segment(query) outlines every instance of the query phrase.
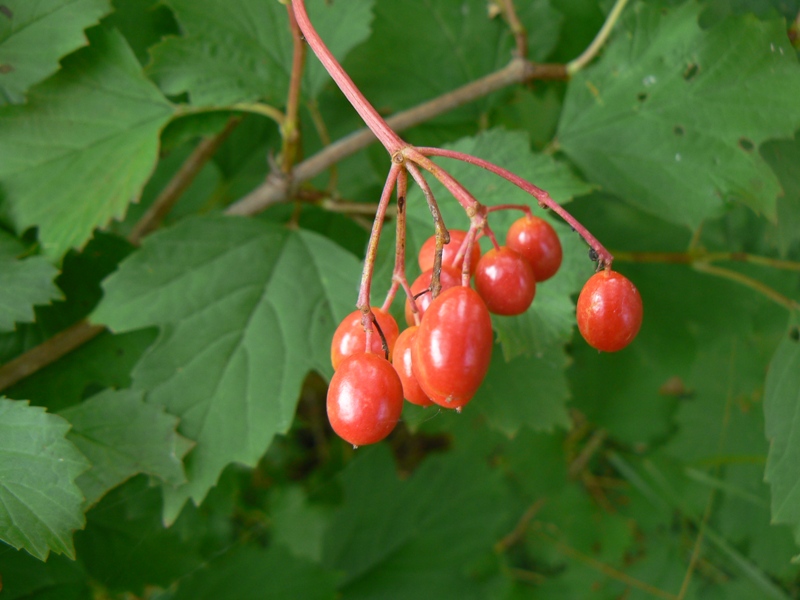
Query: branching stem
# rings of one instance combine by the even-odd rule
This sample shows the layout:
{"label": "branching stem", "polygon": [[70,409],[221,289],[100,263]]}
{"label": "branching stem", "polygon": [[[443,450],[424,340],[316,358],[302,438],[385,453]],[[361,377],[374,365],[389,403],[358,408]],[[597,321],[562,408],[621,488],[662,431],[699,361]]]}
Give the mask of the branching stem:
{"label": "branching stem", "polygon": [[502,177],[536,198],[540,204],[551,209],[560,216],[585,239],[591,248],[597,253],[600,263],[606,267],[610,266],[613,260],[613,255],[583,226],[568,212],[551,198],[547,192],[509,171],[482,159],[460,152],[438,148],[416,148],[421,153],[428,156],[439,156],[458,160],[481,167]]}
{"label": "branching stem", "polygon": [[613,28],[620,16],[628,0],[616,0],[616,1],[599,32],[591,43],[580,56],[568,63],[566,67],[567,72],[570,77],[582,69],[596,56],[600,49],[605,43]]}

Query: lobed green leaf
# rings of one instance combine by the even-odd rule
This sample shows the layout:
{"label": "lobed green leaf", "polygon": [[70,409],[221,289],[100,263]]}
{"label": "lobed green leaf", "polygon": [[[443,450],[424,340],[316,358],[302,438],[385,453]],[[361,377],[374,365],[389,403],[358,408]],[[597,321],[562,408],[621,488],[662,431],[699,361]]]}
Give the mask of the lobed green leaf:
{"label": "lobed green leaf", "polygon": [[27,402],[0,398],[0,539],[17,549],[22,548],[41,560],[45,560],[50,552],[62,553],[74,558],[72,532],[84,526],[84,518],[82,509],[83,495],[74,480],[90,466],[84,456],[65,437],[69,429],[69,423],[61,417],[46,413],[44,409],[30,406]]}
{"label": "lobed green leaf", "polygon": [[164,486],[166,522],[174,520],[189,497],[199,504],[226,465],[234,461],[254,466],[276,433],[285,432],[291,424],[301,384],[310,368],[329,375],[329,344],[336,323],[353,309],[346,298],[354,298],[359,266],[354,256],[322,237],[305,231],[294,231],[261,221],[227,217],[189,218],[173,228],[152,235],[104,284],[106,295],[91,318],[118,332],[157,325],[162,333],[133,370],[133,388],[146,391],[146,402],[165,407],[168,412],[181,418],[179,433],[197,443],[186,459],[188,483],[178,487]]}
{"label": "lobed green leaf", "polygon": [[58,70],[61,57],[88,43],[83,31],[112,10],[109,0],[42,0],[35,2],[28,0],[5,0],[0,11],[0,106],[10,103],[18,104],[24,102],[26,93],[31,86],[45,79]]}
{"label": "lobed green leaf", "polygon": [[96,28],[88,32],[91,45],[66,58],[60,72],[31,91],[28,105],[7,107],[0,113],[0,192],[18,232],[37,226],[43,253],[51,259],[59,259],[70,248],[82,246],[92,235],[94,228],[105,225],[110,219],[122,217],[129,202],[137,198],[157,159],[160,130],[172,116],[173,109],[151,82],[145,78],[135,57],[120,34],[103,28]]}
{"label": "lobed green leaf", "polygon": [[162,407],[145,404],[141,391],[127,390],[106,390],[75,406],[61,411],[59,415],[71,423],[72,429],[67,437],[91,462],[92,467],[76,480],[84,494],[87,507],[94,504],[111,489],[137,474],[144,473],[160,479],[167,485],[180,485],[186,481],[181,458],[191,449],[191,443],[176,433],[178,418],[165,413]]}
{"label": "lobed green leaf", "polygon": [[[257,0],[237,0],[221,3],[211,0],[167,0],[166,4],[174,11],[184,36],[169,38],[152,48],[153,62],[148,71],[166,93],[173,96],[187,91],[192,104],[200,106],[223,106],[239,102],[250,102],[262,99],[274,104],[282,104],[285,100],[291,75],[293,46],[286,6],[279,2],[265,2]],[[355,46],[369,35],[372,1],[353,3],[325,3],[321,0],[308,2],[308,10],[317,30],[331,50],[340,60]],[[327,73],[315,58],[309,58],[304,75],[304,92],[311,98],[315,97],[329,80]]]}
{"label": "lobed green leaf", "polygon": [[795,442],[800,422],[800,342],[797,338],[798,327],[794,324],[790,335],[785,336],[776,351],[768,370],[764,400],[765,433],[770,445],[764,479],[770,484],[772,495],[771,509],[773,523],[784,523],[790,525],[794,531],[796,540],[800,543],[800,480],[798,476],[797,465],[800,460],[800,446]]}
{"label": "lobed green leaf", "polygon": [[729,201],[736,200],[774,220],[780,184],[759,153],[759,144],[772,137],[791,137],[800,124],[796,100],[800,93],[800,66],[785,33],[783,20],[762,21],[753,16],[729,17],[705,32],[698,23],[700,3],[689,2],[665,10],[641,3],[633,7],[634,30],[616,35],[596,64],[581,71],[570,82],[557,135],[559,146],[583,171],[588,178],[627,201],[665,219],[696,229],[703,220],[720,214]]}

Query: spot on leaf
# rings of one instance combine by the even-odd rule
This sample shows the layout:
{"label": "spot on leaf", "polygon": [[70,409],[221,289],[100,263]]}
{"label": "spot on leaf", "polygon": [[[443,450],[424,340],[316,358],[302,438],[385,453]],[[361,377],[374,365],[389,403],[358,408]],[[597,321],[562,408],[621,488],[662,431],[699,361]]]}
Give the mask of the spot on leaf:
{"label": "spot on leaf", "polygon": [[685,132],[684,128],[680,125],[675,125],[673,129],[673,133],[677,136],[683,136]]}
{"label": "spot on leaf", "polygon": [[13,12],[5,5],[0,5],[0,13],[7,17],[8,19],[12,19],[13,17]]}
{"label": "spot on leaf", "polygon": [[751,152],[755,147],[753,142],[745,137],[741,137],[738,142],[739,146],[746,152]]}
{"label": "spot on leaf", "polygon": [[790,329],[789,336],[792,341],[796,342],[800,341],[800,327],[796,326],[795,326]]}
{"label": "spot on leaf", "polygon": [[637,100],[641,103],[645,102],[648,98],[648,94],[645,92],[641,92],[637,94]]}
{"label": "spot on leaf", "polygon": [[12,72],[15,70],[13,66],[8,64],[0,64],[0,74],[7,74]]}
{"label": "spot on leaf", "polygon": [[699,65],[694,63],[690,63],[685,70],[683,74],[684,81],[690,82],[696,77],[700,69]]}

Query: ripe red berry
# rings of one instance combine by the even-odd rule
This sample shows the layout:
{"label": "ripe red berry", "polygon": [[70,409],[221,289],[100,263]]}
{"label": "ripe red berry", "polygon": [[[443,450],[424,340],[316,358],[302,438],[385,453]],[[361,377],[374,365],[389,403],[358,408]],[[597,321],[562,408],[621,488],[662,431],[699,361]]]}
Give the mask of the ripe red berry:
{"label": "ripe red berry", "polygon": [[447,290],[434,299],[428,308],[417,331],[416,342],[412,348],[412,367],[420,386],[435,403],[448,408],[457,408],[466,404],[473,396],[482,382],[490,363],[493,341],[491,318],[487,309],[477,292],[468,287],[458,286]]}
{"label": "ripe red berry", "polygon": [[536,282],[533,270],[530,264],[522,255],[507,247],[502,246],[490,250],[480,258],[475,274],[475,288],[491,313],[502,315],[517,315],[526,311],[533,301],[536,290]]}
{"label": "ripe red berry", "polygon": [[415,342],[418,326],[411,326],[400,333],[395,345],[393,356],[393,365],[401,381],[403,389],[403,394],[406,400],[414,404],[422,406],[429,406],[433,403],[420,386],[413,372],[412,363],[412,347]]}
{"label": "ripe red berry", "polygon": [[[412,293],[415,297],[415,303],[421,317],[433,299],[430,291],[424,292],[430,289],[433,271],[431,268],[420,275],[413,283],[410,287]],[[457,286],[461,285],[461,273],[450,268],[442,267],[440,277],[441,291]],[[405,309],[405,317],[408,325],[414,325],[415,323],[410,301],[406,298]]]}
{"label": "ripe red berry", "polygon": [[[363,315],[359,309],[345,317],[335,331],[331,346],[331,361],[334,369],[337,369],[344,358],[357,352],[362,352],[366,351],[365,333],[361,320]],[[399,328],[394,318],[380,309],[372,306],[373,313],[386,339],[390,354],[389,358],[391,359],[391,352],[399,333]],[[371,338],[371,353],[383,355],[382,340],[375,326]]]}
{"label": "ripe red berry", "polygon": [[[450,229],[450,242],[443,247],[442,262],[443,267],[449,267],[460,273],[462,265],[460,261],[456,264],[455,259],[467,234],[464,230]],[[432,269],[435,256],[435,236],[431,236],[422,246],[419,252],[418,260],[422,272]],[[473,245],[471,250],[470,265],[470,274],[474,273],[476,266],[481,254],[480,247],[476,241]]]}
{"label": "ripe red berry", "polygon": [[403,404],[403,388],[399,377],[393,366],[382,357],[376,354],[361,352],[347,357],[342,361],[330,382],[327,397],[327,414],[332,428],[341,438],[355,446],[375,443],[383,439],[394,429],[401,415]]}
{"label": "ripe red berry", "polygon": [[626,347],[636,336],[641,326],[643,311],[641,296],[632,282],[619,273],[607,269],[594,274],[585,284],[578,298],[576,316],[578,327],[585,340],[593,347],[601,351],[614,352]]}
{"label": "ripe red berry", "polygon": [[558,270],[562,261],[562,247],[559,239],[553,227],[546,220],[533,216],[529,217],[525,216],[514,222],[509,229],[506,238],[506,245],[521,254],[530,262],[537,282],[545,281],[554,275]]}

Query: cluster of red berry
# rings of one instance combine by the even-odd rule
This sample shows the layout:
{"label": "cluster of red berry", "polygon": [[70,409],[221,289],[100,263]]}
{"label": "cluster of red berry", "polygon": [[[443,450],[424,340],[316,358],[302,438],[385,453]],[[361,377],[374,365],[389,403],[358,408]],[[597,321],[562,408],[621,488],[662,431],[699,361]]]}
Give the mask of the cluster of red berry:
{"label": "cluster of red berry", "polygon": [[[393,430],[402,413],[403,399],[420,406],[436,405],[458,410],[474,396],[488,369],[493,345],[493,335],[490,314],[515,315],[526,311],[534,299],[537,283],[552,278],[562,263],[562,248],[557,235],[548,222],[530,214],[515,221],[507,233],[505,246],[496,246],[482,256],[478,244],[469,244],[467,232],[455,230],[450,231],[450,243],[443,248],[440,277],[441,291],[435,299],[431,291],[436,240],[434,235],[422,246],[418,258],[422,273],[410,287],[411,295],[406,301],[405,314],[409,326],[401,333],[394,317],[379,308],[372,307],[374,330],[367,350],[367,333],[362,324],[363,313],[357,310],[344,319],[335,332],[331,350],[331,358],[335,373],[330,384],[327,399],[328,416],[335,433],[356,446],[378,442]],[[630,342],[638,331],[642,315],[641,300],[633,284],[621,275],[609,270],[601,270],[586,283],[578,302],[578,323],[580,331],[592,346],[605,351],[619,350]],[[475,289],[463,284],[462,273],[474,276]]]}

